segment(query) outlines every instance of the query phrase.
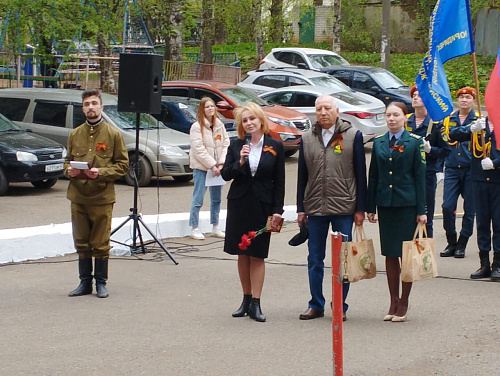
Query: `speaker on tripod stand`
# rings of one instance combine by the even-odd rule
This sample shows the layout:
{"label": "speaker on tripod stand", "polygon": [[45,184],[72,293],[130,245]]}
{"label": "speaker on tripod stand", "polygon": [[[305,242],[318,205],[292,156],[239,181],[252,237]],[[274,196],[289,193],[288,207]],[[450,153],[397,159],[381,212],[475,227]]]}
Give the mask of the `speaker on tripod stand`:
{"label": "speaker on tripod stand", "polygon": [[[124,226],[129,221],[133,221],[133,230],[132,245],[128,245],[131,249],[131,253],[146,252],[146,248],[143,241],[140,225],[149,233],[154,240],[165,252],[176,265],[179,264],[165,246],[146,225],[143,221],[137,209],[138,195],[138,185],[139,161],[140,113],[157,114],[161,112],[161,95],[162,67],[163,59],[161,55],[143,54],[125,54],[121,53],[119,63],[118,108],[118,112],[129,112],[136,113],[136,122],[135,129],[136,133],[135,152],[135,159],[132,163],[132,169],[134,176],[134,192],[133,207],[130,209],[131,213],[126,220],[111,232],[111,236]],[[139,245],[136,243],[139,238]]]}

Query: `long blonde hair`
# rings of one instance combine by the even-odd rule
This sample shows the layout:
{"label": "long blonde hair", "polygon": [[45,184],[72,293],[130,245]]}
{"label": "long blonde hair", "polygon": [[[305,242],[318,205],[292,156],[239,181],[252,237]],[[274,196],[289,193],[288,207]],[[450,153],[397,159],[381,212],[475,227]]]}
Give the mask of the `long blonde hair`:
{"label": "long blonde hair", "polygon": [[212,119],[210,123],[211,128],[213,129],[215,125],[216,121],[219,117],[217,112],[217,108],[215,104],[214,100],[209,97],[203,97],[200,102],[198,108],[196,118],[200,126],[200,131],[203,138],[204,126],[206,117],[205,116],[205,104],[209,101],[213,103],[216,110]]}
{"label": "long blonde hair", "polygon": [[253,102],[246,102],[241,106],[235,109],[234,112],[236,123],[238,138],[244,140],[246,132],[242,124],[242,113],[245,111],[250,111],[258,118],[262,125],[261,129],[262,133],[266,134],[269,132],[269,128],[266,116],[261,107],[257,104]]}

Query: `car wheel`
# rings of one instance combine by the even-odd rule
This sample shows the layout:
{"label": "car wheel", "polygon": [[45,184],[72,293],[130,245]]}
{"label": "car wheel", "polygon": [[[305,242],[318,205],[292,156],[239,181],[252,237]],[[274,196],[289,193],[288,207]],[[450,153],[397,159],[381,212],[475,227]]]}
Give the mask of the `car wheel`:
{"label": "car wheel", "polygon": [[46,189],[50,188],[56,184],[58,180],[57,178],[53,178],[51,179],[47,179],[39,181],[32,181],[31,183],[34,187],[42,189]]}
{"label": "car wheel", "polygon": [[298,150],[289,150],[284,152],[285,156],[285,157],[289,157],[295,154]]}
{"label": "car wheel", "polygon": [[192,180],[193,176],[191,175],[183,175],[181,176],[173,176],[173,177],[176,182],[185,183],[186,183]]}
{"label": "car wheel", "polygon": [[0,166],[0,196],[5,194],[7,192],[9,185],[9,184],[4,173],[2,168]]}
{"label": "car wheel", "polygon": [[[151,180],[152,176],[152,168],[148,161],[144,155],[139,155],[138,168],[138,175],[137,180],[138,186],[145,186],[149,184]],[[135,163],[135,154],[132,152],[129,156],[129,163],[130,163],[128,172],[125,176],[125,180],[128,185],[133,186],[134,184],[134,176],[135,172],[133,166],[134,161]]]}

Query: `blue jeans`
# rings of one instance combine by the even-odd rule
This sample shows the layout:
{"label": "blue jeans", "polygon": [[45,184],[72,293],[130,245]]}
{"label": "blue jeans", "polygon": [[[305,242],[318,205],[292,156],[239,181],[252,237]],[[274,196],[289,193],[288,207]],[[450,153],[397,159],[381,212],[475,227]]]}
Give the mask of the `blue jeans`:
{"label": "blue jeans", "polygon": [[[193,193],[190,211],[189,225],[192,227],[198,227],[199,221],[199,211],[203,204],[203,201],[206,190],[205,181],[207,172],[199,169],[193,169],[193,183],[194,181]],[[210,202],[210,223],[214,225],[218,225],[221,199],[222,186],[209,186]]]}
{"label": "blue jeans", "polygon": [[[324,261],[329,227],[330,223],[333,231],[337,231],[348,236],[348,240],[352,240],[353,215],[330,215],[328,216],[308,216],[308,248],[309,252],[308,259],[308,269],[310,293],[312,298],[307,305],[311,308],[322,311],[324,310],[325,300],[323,293]],[[343,283],[343,312],[347,312],[348,304],[345,303],[350,285],[349,283]]]}
{"label": "blue jeans", "polygon": [[453,236],[456,232],[456,212],[458,197],[462,194],[464,212],[460,234],[468,239],[472,235],[475,213],[474,197],[472,192],[473,184],[470,168],[445,168],[443,200],[442,208],[443,214],[443,226],[447,236]]}

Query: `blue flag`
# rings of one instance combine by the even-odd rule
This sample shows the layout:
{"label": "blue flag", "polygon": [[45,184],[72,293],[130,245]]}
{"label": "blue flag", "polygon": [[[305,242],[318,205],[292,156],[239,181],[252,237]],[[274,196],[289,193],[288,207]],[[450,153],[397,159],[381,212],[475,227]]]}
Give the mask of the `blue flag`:
{"label": "blue flag", "polygon": [[431,118],[436,121],[444,118],[453,110],[451,97],[444,69],[442,64],[452,58],[473,52],[473,38],[470,17],[469,0],[438,0],[430,17],[429,32],[429,49],[423,61],[415,80],[418,92]]}

